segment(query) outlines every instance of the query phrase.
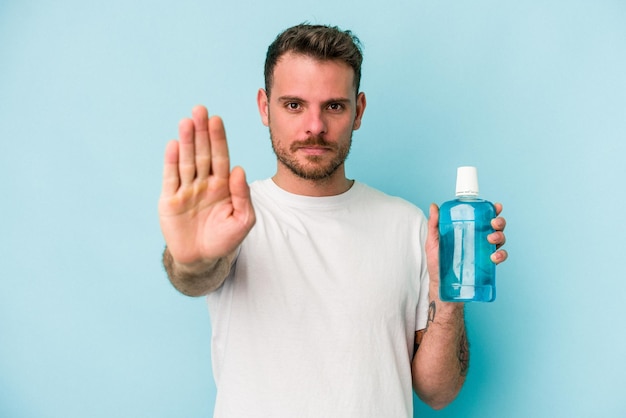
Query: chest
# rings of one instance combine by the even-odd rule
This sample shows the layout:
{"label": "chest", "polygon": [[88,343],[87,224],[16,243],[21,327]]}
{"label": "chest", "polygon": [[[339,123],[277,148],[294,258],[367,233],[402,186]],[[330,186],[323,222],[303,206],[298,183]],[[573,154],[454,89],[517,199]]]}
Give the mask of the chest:
{"label": "chest", "polygon": [[258,308],[263,311],[275,311],[274,315],[333,317],[343,317],[346,321],[402,317],[415,310],[419,291],[419,281],[422,258],[417,232],[399,222],[348,213],[316,213],[293,216],[261,215],[244,244],[238,261],[236,279],[240,292],[249,293],[249,305],[264,304]]}

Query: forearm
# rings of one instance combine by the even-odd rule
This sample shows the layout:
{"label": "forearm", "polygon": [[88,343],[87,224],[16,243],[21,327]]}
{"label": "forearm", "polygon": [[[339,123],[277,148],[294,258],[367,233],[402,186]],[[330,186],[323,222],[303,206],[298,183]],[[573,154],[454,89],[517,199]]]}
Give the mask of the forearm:
{"label": "forearm", "polygon": [[453,401],[460,391],[465,380],[469,365],[469,346],[465,329],[463,304],[442,302],[438,297],[438,289],[431,287],[431,294],[427,327],[420,341],[416,341],[417,349],[412,364],[413,386],[416,393],[421,399],[435,409],[441,409]]}
{"label": "forearm", "polygon": [[168,248],[166,247],[163,254],[163,264],[168,276],[169,280],[176,289],[187,296],[203,296],[217,289],[222,285],[229,273],[236,252],[216,260],[199,262],[191,265],[181,265],[174,260]]}

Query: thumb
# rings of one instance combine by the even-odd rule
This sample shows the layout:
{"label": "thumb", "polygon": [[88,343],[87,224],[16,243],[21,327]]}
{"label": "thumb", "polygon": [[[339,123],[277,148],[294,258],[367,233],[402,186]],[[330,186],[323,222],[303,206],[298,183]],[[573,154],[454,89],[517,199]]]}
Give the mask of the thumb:
{"label": "thumb", "polygon": [[427,242],[430,242],[430,245],[434,245],[434,246],[438,247],[439,243],[439,231],[438,227],[439,221],[439,209],[436,204],[432,203],[429,209],[428,232],[428,238]]}
{"label": "thumb", "polygon": [[439,207],[434,203],[430,205],[428,225],[428,231],[426,243],[426,249],[427,263],[432,283],[439,281],[439,231],[438,227],[439,221]]}
{"label": "thumb", "polygon": [[237,166],[231,172],[229,181],[229,185],[234,213],[238,216],[245,222],[251,220],[253,224],[254,214],[254,210],[251,201],[250,189],[247,183],[245,173],[241,167]]}

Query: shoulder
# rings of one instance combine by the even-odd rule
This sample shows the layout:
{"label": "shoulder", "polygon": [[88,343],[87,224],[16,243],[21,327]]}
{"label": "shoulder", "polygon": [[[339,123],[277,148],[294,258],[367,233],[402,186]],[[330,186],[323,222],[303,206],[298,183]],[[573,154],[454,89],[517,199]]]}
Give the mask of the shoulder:
{"label": "shoulder", "polygon": [[363,200],[363,204],[370,206],[374,205],[375,208],[392,213],[404,214],[406,216],[413,216],[421,219],[425,218],[423,211],[414,204],[403,198],[396,196],[390,195],[378,189],[376,189],[363,183],[356,182],[353,187],[357,187],[361,198]]}
{"label": "shoulder", "polygon": [[274,200],[278,196],[275,196],[276,192],[271,179],[264,179],[262,180],[256,180],[250,184],[250,191],[253,202],[255,201]]}
{"label": "shoulder", "polygon": [[249,188],[250,186],[251,193],[257,194],[260,193],[262,194],[264,189],[266,189],[265,184],[270,179],[266,179],[262,180],[256,180],[251,183],[250,182]]}

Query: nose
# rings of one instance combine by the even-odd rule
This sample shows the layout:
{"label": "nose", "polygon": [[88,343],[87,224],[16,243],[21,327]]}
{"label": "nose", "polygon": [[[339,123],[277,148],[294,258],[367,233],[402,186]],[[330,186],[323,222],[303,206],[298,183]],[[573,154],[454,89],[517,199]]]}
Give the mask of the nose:
{"label": "nose", "polygon": [[307,113],[305,121],[305,129],[308,136],[321,136],[327,132],[327,123],[324,116],[323,112],[317,109],[310,109]]}

